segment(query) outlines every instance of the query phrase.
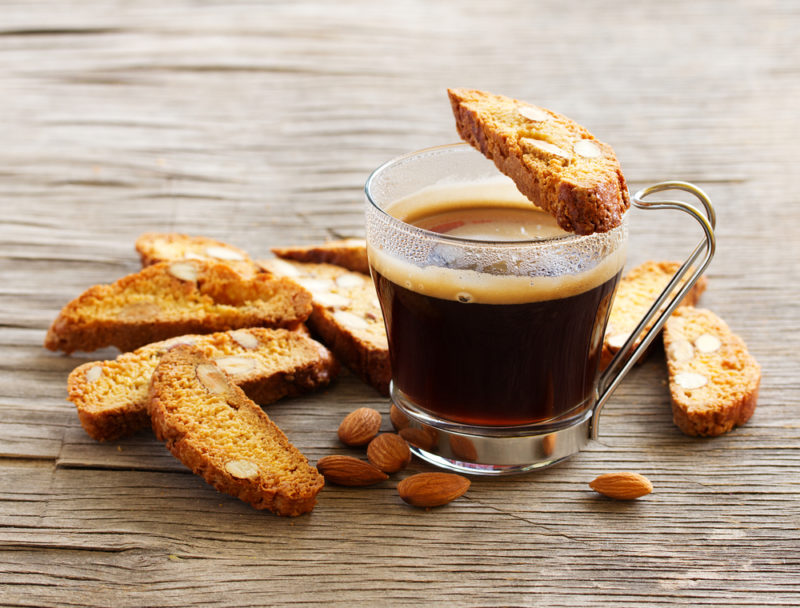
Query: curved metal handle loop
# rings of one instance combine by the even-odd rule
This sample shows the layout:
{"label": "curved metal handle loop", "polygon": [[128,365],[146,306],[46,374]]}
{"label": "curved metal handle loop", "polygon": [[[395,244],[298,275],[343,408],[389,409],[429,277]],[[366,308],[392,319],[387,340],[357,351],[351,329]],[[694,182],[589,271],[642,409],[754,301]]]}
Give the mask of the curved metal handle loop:
{"label": "curved metal handle loop", "polygon": [[[676,273],[617,353],[601,376],[599,397],[594,407],[589,433],[592,439],[597,439],[599,428],[599,414],[610,396],[641,355],[649,346],[663,326],[670,314],[674,311],[708,266],[715,252],[716,244],[714,230],[716,223],[716,216],[710,200],[702,190],[691,183],[678,181],[656,183],[637,192],[631,197],[635,207],[646,210],[677,209],[690,215],[700,224],[706,237],[698,244]],[[666,190],[682,190],[693,194],[702,204],[706,213],[705,217],[693,206],[684,202],[671,200],[647,202],[643,198],[657,192]],[[690,270],[694,271],[664,308],[664,303]],[[641,337],[641,342],[634,348],[635,344],[649,323],[658,314],[657,318],[650,329]],[[692,267],[705,249],[705,254],[697,267]]]}

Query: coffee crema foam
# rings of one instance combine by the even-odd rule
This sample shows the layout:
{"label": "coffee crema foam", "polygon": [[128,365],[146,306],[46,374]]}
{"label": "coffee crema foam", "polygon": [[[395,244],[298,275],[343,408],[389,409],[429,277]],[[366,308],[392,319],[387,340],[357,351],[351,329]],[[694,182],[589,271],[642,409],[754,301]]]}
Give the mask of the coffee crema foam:
{"label": "coffee crema foam", "polygon": [[[619,273],[625,262],[626,224],[607,233],[579,236],[563,231],[550,215],[536,207],[518,191],[511,181],[491,181],[474,184],[431,187],[387,206],[386,213],[408,224],[401,230],[392,230],[390,219],[367,239],[370,264],[379,273],[392,282],[415,292],[442,299],[489,304],[514,304],[564,298],[584,292],[606,282]],[[491,213],[495,206],[499,213]]]}

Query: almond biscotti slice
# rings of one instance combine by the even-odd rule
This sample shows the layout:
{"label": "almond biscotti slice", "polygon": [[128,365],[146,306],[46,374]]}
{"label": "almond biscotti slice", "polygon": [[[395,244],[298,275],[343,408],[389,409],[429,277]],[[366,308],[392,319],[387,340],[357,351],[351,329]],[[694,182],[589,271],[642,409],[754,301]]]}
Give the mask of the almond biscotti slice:
{"label": "almond biscotti slice", "polygon": [[244,277],[225,263],[202,260],[181,260],[155,264],[111,284],[94,286],[64,307],[48,331],[45,341],[47,349],[71,352],[78,350],[91,351],[111,344],[123,351],[132,350],[148,343],[188,333],[205,333],[257,326],[294,328],[304,321],[311,312],[311,294],[292,281],[262,273]]}
{"label": "almond biscotti slice", "polygon": [[369,268],[366,247],[366,241],[362,239],[351,238],[327,242],[321,245],[286,247],[275,247],[271,248],[272,253],[281,258],[308,263],[325,263],[340,266],[356,272],[369,274]]}
{"label": "almond biscotti slice", "polygon": [[[632,269],[621,279],[612,305],[604,339],[601,357],[601,368],[606,368],[660,294],[680,267],[681,262],[665,261],[647,261]],[[678,306],[694,306],[707,286],[706,276],[701,276]],[[686,282],[679,283],[678,290]],[[654,319],[646,328],[652,327]],[[634,344],[639,345],[640,340]]]}
{"label": "almond biscotti slice", "polygon": [[135,249],[140,254],[141,263],[143,267],[162,262],[186,259],[195,259],[225,262],[243,274],[247,275],[258,271],[258,267],[254,264],[246,252],[238,248],[224,242],[201,236],[191,236],[179,233],[159,233],[152,232],[141,234],[135,243]]}
{"label": "almond biscotti slice", "polygon": [[536,205],[553,215],[564,230],[581,234],[609,231],[619,225],[630,203],[627,185],[612,147],[596,139],[584,128],[566,117],[549,110],[507,97],[471,89],[449,89],[448,93],[460,136],[494,162],[501,172],[512,178],[520,191]]}
{"label": "almond biscotti slice", "polygon": [[388,350],[388,345],[383,318],[371,278],[364,274],[356,273],[334,265],[305,263],[279,259],[270,259],[257,261],[260,266],[276,275],[288,277],[312,292],[313,311],[308,320],[308,325],[333,352],[335,356],[360,378],[378,390],[381,394],[388,395],[391,372]]}
{"label": "almond biscotti slice", "polygon": [[162,357],[153,373],[147,407],[155,434],[181,462],[218,490],[236,497],[258,509],[267,509],[282,516],[295,516],[311,511],[325,480],[259,406],[247,397],[217,365],[192,346],[179,344]]}
{"label": "almond biscotti slice", "polygon": [[303,332],[280,329],[250,328],[204,335],[186,335],[147,345],[132,352],[120,354],[115,360],[88,362],[73,370],[68,379],[68,399],[75,404],[81,424],[90,436],[99,441],[111,441],[151,426],[146,409],[150,378],[161,357],[171,348],[179,344],[190,344],[225,371],[238,386],[255,402],[264,405],[285,397],[311,392],[328,385],[338,372],[338,363],[326,348]]}
{"label": "almond biscotti slice", "polygon": [[663,337],[669,376],[669,383],[674,423],[689,436],[717,436],[747,422],[755,410],[758,394],[761,373],[759,364],[748,352],[743,340],[732,332],[726,323],[709,310],[688,307],[677,309],[665,324]]}

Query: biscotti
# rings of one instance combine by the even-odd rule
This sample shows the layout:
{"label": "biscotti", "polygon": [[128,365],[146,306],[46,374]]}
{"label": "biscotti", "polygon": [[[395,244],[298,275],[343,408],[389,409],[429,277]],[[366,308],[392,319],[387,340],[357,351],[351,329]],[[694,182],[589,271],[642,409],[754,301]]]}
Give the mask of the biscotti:
{"label": "biscotti", "polygon": [[366,243],[364,239],[351,238],[333,241],[322,244],[303,247],[299,246],[291,247],[274,247],[270,250],[278,257],[291,260],[310,263],[325,263],[340,266],[358,273],[369,274],[369,268],[367,256]]}
{"label": "biscotti", "polygon": [[560,227],[567,231],[582,234],[607,231],[619,226],[630,203],[627,187],[619,163],[611,146],[596,139],[583,127],[562,115],[518,100],[477,90],[449,88],[448,92],[460,136],[494,162],[500,171],[512,179],[520,191],[536,205],[555,217]]}
{"label": "biscotti", "polygon": [[383,394],[388,395],[391,371],[385,327],[373,284],[369,276],[327,264],[312,264],[279,259],[257,260],[264,269],[278,275],[289,277],[307,289],[312,293],[313,311],[308,320],[308,324],[312,330],[333,352],[335,356],[360,378]]}
{"label": "biscotti", "polygon": [[111,344],[123,351],[133,350],[145,344],[189,333],[209,333],[247,327],[274,327],[295,328],[311,313],[311,295],[303,288],[289,280],[260,273],[245,277],[224,263],[205,260],[181,260],[155,264],[111,284],[94,286],[65,306],[46,334],[45,346],[51,350],[61,350],[68,353],[78,350],[91,351]]}
{"label": "biscotti", "polygon": [[113,360],[89,362],[77,367],[68,378],[68,399],[75,404],[82,426],[91,437],[100,441],[111,441],[151,426],[146,409],[149,382],[159,359],[171,348],[178,344],[190,344],[225,371],[238,386],[255,402],[264,405],[285,397],[311,392],[327,385],[337,375],[338,365],[330,352],[303,332],[280,329],[251,328],[203,335],[187,335],[147,345],[130,353],[123,353]]}
{"label": "biscotti", "polygon": [[755,410],[760,382],[760,366],[748,352],[743,340],[732,332],[726,323],[709,310],[688,307],[676,310],[665,325],[663,338],[668,368],[669,384],[674,423],[685,433],[694,436],[717,436],[747,422]]}
{"label": "biscotti", "polygon": [[318,493],[324,485],[324,479],[259,406],[249,399],[216,364],[190,345],[178,345],[163,356],[153,373],[147,407],[156,436],[164,442],[175,457],[219,491],[232,495],[259,509],[267,509],[279,515],[296,516],[313,510]]}
{"label": "biscotti", "polygon": [[249,274],[259,271],[246,252],[227,243],[202,236],[191,236],[179,233],[159,233],[151,232],[140,235],[135,244],[135,249],[140,254],[141,263],[143,267],[163,262],[185,259],[195,259],[225,262],[243,274]]}
{"label": "biscotti", "polygon": [[[613,302],[605,335],[601,357],[601,368],[607,367],[613,357],[620,349],[680,267],[681,262],[663,261],[647,261],[635,267],[621,279]],[[695,306],[707,285],[707,278],[701,275],[678,306]],[[655,321],[655,317],[646,327],[648,331]],[[686,283],[684,279],[676,290]],[[642,340],[637,340],[636,345]]]}

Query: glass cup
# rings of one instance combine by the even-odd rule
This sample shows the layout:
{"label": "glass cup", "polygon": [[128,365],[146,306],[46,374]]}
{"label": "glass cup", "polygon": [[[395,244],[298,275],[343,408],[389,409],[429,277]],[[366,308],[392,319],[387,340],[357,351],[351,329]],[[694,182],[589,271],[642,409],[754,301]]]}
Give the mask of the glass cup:
{"label": "glass cup", "polygon": [[[515,209],[530,213],[532,205],[493,164],[465,143],[418,151],[391,161],[376,169],[366,183],[366,235],[370,267],[385,321],[392,369],[391,398],[397,409],[392,420],[418,456],[441,467],[476,474],[508,474],[548,466],[578,451],[597,431],[597,418],[602,405],[641,352],[647,347],[668,316],[709,263],[714,249],[713,226],[690,205],[675,201],[644,203],[642,197],[665,188],[662,183],[634,196],[634,204],[643,208],[678,208],[697,217],[707,234],[606,370],[600,371],[600,356],[611,303],[624,264],[628,230],[626,221],[609,232],[580,236],[545,227],[535,236],[505,232],[498,236],[465,236],[449,229],[468,223],[489,223],[508,210],[514,230]],[[689,184],[670,182],[670,187],[688,190],[700,198],[713,224],[713,209],[704,194]],[[406,222],[435,210],[428,229]],[[488,200],[492,205],[488,216],[476,212]],[[695,269],[691,267],[704,250],[707,258]]]}

